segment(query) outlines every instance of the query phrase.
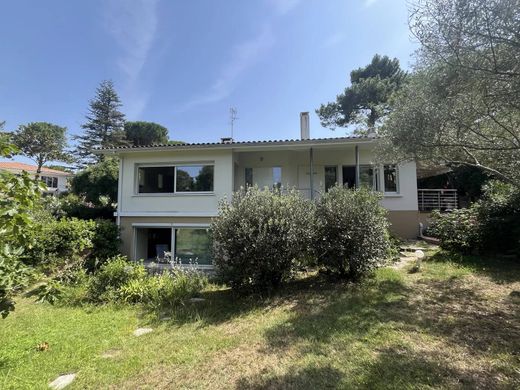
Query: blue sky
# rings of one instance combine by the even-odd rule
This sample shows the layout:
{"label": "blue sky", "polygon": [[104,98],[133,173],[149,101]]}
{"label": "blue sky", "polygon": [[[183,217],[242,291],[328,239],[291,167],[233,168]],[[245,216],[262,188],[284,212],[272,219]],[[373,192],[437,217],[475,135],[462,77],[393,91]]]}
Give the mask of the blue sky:
{"label": "blue sky", "polygon": [[69,135],[78,134],[96,87],[102,79],[112,79],[122,100],[128,120],[154,121],[168,127],[172,139],[187,141],[216,141],[223,136],[229,136],[229,107],[236,107],[238,111],[234,137],[241,140],[295,138],[299,137],[299,111],[311,111],[311,137],[342,136],[346,130],[333,131],[321,127],[314,111],[320,104],[332,100],[347,84],[350,70],[367,64],[376,52],[399,58],[403,67],[410,67],[412,53],[416,46],[409,37],[406,0],[202,0],[182,1],[160,0],[103,0],[81,1],[59,0],[36,1],[18,0],[2,3],[0,30],[0,120],[6,120],[6,130],[12,130],[21,124],[33,121],[47,121],[68,127]]}

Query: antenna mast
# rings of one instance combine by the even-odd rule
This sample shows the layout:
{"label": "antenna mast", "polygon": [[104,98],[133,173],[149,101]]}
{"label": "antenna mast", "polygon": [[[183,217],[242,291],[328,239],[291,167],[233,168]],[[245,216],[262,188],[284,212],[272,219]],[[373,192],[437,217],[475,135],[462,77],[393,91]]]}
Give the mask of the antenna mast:
{"label": "antenna mast", "polygon": [[233,140],[234,132],[234,124],[235,120],[239,119],[237,116],[237,112],[236,108],[232,107],[230,109],[230,123],[231,133],[231,137]]}

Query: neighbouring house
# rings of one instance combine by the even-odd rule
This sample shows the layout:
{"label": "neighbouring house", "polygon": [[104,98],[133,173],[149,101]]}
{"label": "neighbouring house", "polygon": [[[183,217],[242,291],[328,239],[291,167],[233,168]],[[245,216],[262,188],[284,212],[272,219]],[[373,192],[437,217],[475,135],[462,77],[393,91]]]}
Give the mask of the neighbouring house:
{"label": "neighbouring house", "polygon": [[[68,191],[68,181],[73,175],[73,173],[42,167],[40,175],[40,179],[47,187],[45,193],[49,195],[57,195]],[[0,162],[0,170],[18,174],[24,171],[28,172],[30,175],[35,176],[37,170],[37,166],[18,162],[9,161]]]}
{"label": "neighbouring house", "polygon": [[419,220],[416,168],[415,162],[376,164],[374,148],[378,142],[377,138],[356,136],[332,138],[309,139],[308,114],[302,113],[301,139],[292,140],[258,141],[235,141],[230,138],[223,138],[219,143],[189,143],[172,145],[135,146],[100,149],[97,153],[118,156],[120,160],[117,218],[117,222],[121,229],[122,251],[132,260],[151,260],[163,257],[164,252],[170,252],[185,264],[195,258],[200,266],[210,266],[212,262],[208,230],[212,218],[217,216],[219,200],[232,198],[234,192],[245,186],[296,188],[304,197],[315,198],[338,182],[348,187],[365,185],[383,193],[381,203],[389,211],[388,216],[394,233],[404,238],[417,237]]}

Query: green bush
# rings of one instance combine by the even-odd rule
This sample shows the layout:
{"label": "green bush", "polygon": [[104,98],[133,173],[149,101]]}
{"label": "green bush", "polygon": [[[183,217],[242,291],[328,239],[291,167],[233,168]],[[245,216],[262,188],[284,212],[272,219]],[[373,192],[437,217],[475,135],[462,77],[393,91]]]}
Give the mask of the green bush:
{"label": "green bush", "polygon": [[33,244],[24,254],[24,260],[27,264],[38,266],[48,273],[72,272],[79,268],[84,267],[91,271],[99,267],[105,260],[118,254],[119,241],[117,224],[107,220],[83,220],[75,218],[61,218],[57,220],[47,211],[40,211],[35,213],[36,223],[30,234]]}
{"label": "green bush", "polygon": [[68,194],[61,198],[59,205],[54,202],[49,205],[57,216],[64,216],[87,220],[96,219],[103,219],[112,220],[114,214],[115,208],[113,204],[109,202],[105,202],[101,204],[96,204],[86,201],[85,199],[74,194]]}
{"label": "green bush", "polygon": [[450,250],[466,253],[475,252],[475,251],[514,254],[520,257],[520,190],[508,184],[497,182],[490,182],[484,189],[484,194],[481,200],[473,204],[469,208],[454,210],[448,213],[442,213],[436,212],[432,213],[432,220],[428,229],[428,234],[441,239],[441,247]]}
{"label": "green bush", "polygon": [[165,272],[159,275],[149,276],[143,279],[133,279],[120,288],[119,295],[124,302],[133,303],[142,303],[154,309],[173,307],[180,304],[184,304],[186,300],[197,295],[208,283],[207,278],[201,273],[179,269],[175,269],[171,272]]}
{"label": "green bush", "polygon": [[484,187],[484,195],[481,201],[474,207],[477,209],[480,232],[480,241],[479,246],[481,251],[488,252],[508,253],[515,254],[520,259],[520,189],[508,184],[497,182],[492,182]]}
{"label": "green bush", "polygon": [[440,239],[441,241],[440,246],[444,249],[462,252],[469,253],[477,249],[480,245],[480,229],[478,217],[478,210],[476,206],[468,209],[457,209],[447,213],[441,213],[437,211],[432,212],[430,225],[427,234]]}
{"label": "green bush", "polygon": [[94,234],[92,238],[92,248],[86,263],[86,267],[90,272],[98,268],[108,259],[118,255],[120,242],[118,226],[113,221],[102,219],[95,220]]}
{"label": "green bush", "polygon": [[384,208],[379,204],[380,196],[366,189],[349,190],[339,186],[334,186],[316,202],[316,220],[314,248],[318,263],[343,278],[357,280],[379,265],[386,255],[389,245],[388,224]]}
{"label": "green bush", "polygon": [[143,280],[147,275],[144,266],[130,262],[123,256],[116,256],[107,260],[93,276],[90,281],[88,288],[88,294],[91,300],[97,302],[102,302],[117,301],[120,297],[119,293],[121,288],[134,280]]}
{"label": "green bush", "polygon": [[221,202],[218,217],[214,219],[212,226],[214,259],[220,278],[234,288],[264,292],[276,287],[289,278],[294,270],[294,263],[305,255],[308,244],[312,238],[312,204],[304,199],[295,192],[290,191],[286,194],[282,194],[278,191],[271,192],[253,187],[235,193],[231,202]]}

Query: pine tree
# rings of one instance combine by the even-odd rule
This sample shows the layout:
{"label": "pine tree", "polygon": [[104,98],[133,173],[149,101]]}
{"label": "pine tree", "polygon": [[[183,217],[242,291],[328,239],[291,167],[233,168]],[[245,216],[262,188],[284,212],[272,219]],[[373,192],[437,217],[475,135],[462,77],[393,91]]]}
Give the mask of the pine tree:
{"label": "pine tree", "polygon": [[122,105],[120,100],[114,88],[113,81],[107,80],[101,82],[99,87],[96,90],[96,97],[90,101],[89,113],[86,116],[87,122],[81,126],[85,130],[83,135],[77,136],[78,144],[76,152],[81,162],[86,165],[103,160],[102,156],[92,154],[93,149],[97,148],[128,145],[125,135],[124,129],[125,117],[123,113],[119,110]]}

